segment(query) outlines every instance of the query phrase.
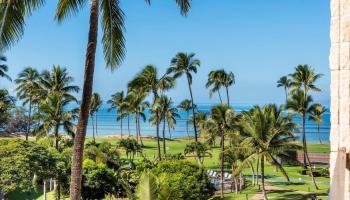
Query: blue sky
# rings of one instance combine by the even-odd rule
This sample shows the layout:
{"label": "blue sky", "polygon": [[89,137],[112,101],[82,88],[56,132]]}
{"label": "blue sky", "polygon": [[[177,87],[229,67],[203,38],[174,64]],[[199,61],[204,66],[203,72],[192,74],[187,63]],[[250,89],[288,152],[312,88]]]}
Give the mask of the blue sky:
{"label": "blue sky", "polygon": [[[164,72],[169,65],[170,59],[179,51],[196,53],[196,57],[201,60],[202,65],[194,79],[194,97],[196,102],[205,103],[214,103],[219,101],[216,96],[210,99],[205,84],[209,71],[220,68],[233,71],[236,76],[236,85],[230,89],[231,101],[237,104],[251,104],[280,103],[284,102],[284,94],[282,88],[276,88],[276,82],[280,76],[290,73],[297,64],[308,64],[314,67],[317,71],[325,75],[318,83],[324,92],[315,94],[314,100],[329,105],[329,86],[330,78],[328,58],[330,44],[329,37],[329,27],[330,13],[328,0],[224,0],[193,0],[193,5],[189,16],[185,18],[181,16],[173,0],[153,0],[152,6],[147,6],[143,0],[121,0],[122,7],[126,15],[125,26],[126,46],[127,52],[125,60],[118,70],[113,73],[105,67],[101,45],[97,48],[94,87],[94,91],[99,92],[106,101],[112,93],[121,90],[125,90],[127,82],[147,64],[153,64],[158,67],[160,72]],[[8,59],[9,73],[14,79],[25,66],[31,66],[41,70],[48,69],[55,65],[60,65],[66,67],[75,79],[75,84],[82,86],[84,62],[88,27],[88,6],[77,15],[70,18],[62,24],[58,24],[53,21],[56,1],[48,0],[46,6],[41,9],[28,19],[24,37],[20,42],[5,54]],[[189,96],[185,78],[177,82],[176,88],[168,93],[176,103]],[[0,85],[13,91],[14,85],[3,79]]]}

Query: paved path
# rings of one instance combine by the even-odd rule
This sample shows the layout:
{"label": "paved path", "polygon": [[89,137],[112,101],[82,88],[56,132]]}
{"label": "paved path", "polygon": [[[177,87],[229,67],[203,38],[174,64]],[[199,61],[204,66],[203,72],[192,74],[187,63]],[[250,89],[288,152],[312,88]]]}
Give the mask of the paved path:
{"label": "paved path", "polygon": [[[275,186],[269,185],[265,185],[265,189],[267,193],[272,190],[273,191],[278,191],[280,190],[294,192],[292,191],[294,190],[290,190],[283,188],[282,188]],[[264,199],[263,196],[262,192],[259,192],[249,199],[250,200],[262,200]],[[307,192],[302,191],[293,191],[296,192],[302,194],[307,194]]]}

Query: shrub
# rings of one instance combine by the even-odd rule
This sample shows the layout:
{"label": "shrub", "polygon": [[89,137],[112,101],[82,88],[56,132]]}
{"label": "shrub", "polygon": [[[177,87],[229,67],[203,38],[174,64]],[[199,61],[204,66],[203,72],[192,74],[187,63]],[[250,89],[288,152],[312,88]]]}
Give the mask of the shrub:
{"label": "shrub", "polygon": [[207,199],[214,194],[214,189],[212,186],[204,169],[195,164],[188,161],[178,160],[172,160],[170,161],[163,161],[159,162],[156,168],[152,169],[152,173],[157,177],[161,184],[166,185],[170,188],[171,198],[169,199]]}

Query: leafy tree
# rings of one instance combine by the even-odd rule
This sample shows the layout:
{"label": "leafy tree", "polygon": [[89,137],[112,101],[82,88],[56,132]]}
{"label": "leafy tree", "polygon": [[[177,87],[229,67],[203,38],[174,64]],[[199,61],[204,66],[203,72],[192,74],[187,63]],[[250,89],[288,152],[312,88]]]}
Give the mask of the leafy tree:
{"label": "leafy tree", "polygon": [[[168,74],[174,73],[174,78],[176,79],[184,75],[186,76],[188,84],[191,100],[191,105],[195,105],[194,104],[194,102],[193,95],[191,86],[192,84],[192,73],[197,73],[197,69],[200,65],[200,61],[199,60],[194,58],[195,54],[194,53],[186,54],[188,53],[183,53],[181,52],[176,55],[171,61],[171,67],[168,68],[167,73]],[[193,123],[195,135],[195,141],[197,142],[198,138],[197,137],[197,131],[195,119],[195,108],[192,106],[192,114],[194,117],[194,121]]]}
{"label": "leafy tree", "polygon": [[[97,113],[102,105],[103,103],[99,94],[97,93],[93,93],[92,96],[90,108],[90,113],[91,119],[93,130],[93,140],[95,143],[95,133],[97,136],[97,121],[98,123],[97,117]],[[95,124],[94,121],[94,115],[95,117]]]}
{"label": "leafy tree", "polygon": [[288,91],[291,86],[291,79],[288,78],[288,76],[282,76],[277,82],[277,87],[280,88],[278,87],[283,87],[285,91],[285,100],[287,103],[288,97]]}
{"label": "leafy tree", "polygon": [[296,124],[291,121],[292,117],[290,116],[283,116],[283,109],[274,105],[267,105],[261,108],[257,106],[250,110],[244,112],[240,124],[243,132],[246,136],[241,143],[243,149],[251,152],[249,156],[244,159],[241,165],[237,170],[241,170],[244,165],[247,164],[255,159],[260,159],[262,190],[264,195],[264,199],[268,199],[265,190],[264,172],[265,160],[272,165],[277,167],[286,178],[289,183],[289,178],[282,165],[278,162],[277,158],[284,160],[293,160],[288,153],[289,150],[296,150],[301,148],[297,143],[294,134],[294,129],[296,128]]}
{"label": "leafy tree", "polygon": [[159,162],[157,167],[151,170],[151,171],[158,179],[162,186],[168,186],[171,190],[169,199],[175,199],[173,200],[182,199],[209,199],[214,193],[214,189],[211,184],[207,176],[205,169],[200,167],[199,166],[188,161],[180,160],[172,160],[168,161],[164,160],[164,161]]}
{"label": "leafy tree", "polygon": [[186,145],[185,149],[184,150],[184,154],[187,155],[194,155],[199,165],[203,166],[204,158],[209,156],[210,158],[212,155],[209,151],[210,149],[204,144],[200,142],[193,142],[191,143]]}
{"label": "leafy tree", "polygon": [[0,170],[0,190],[6,195],[10,192],[17,190],[26,191],[33,191],[35,186],[32,182],[34,176],[38,176],[44,178],[52,176],[56,173],[56,167],[57,157],[49,151],[46,148],[35,143],[18,139],[13,139],[9,140],[0,140],[0,163],[1,161]]}
{"label": "leafy tree", "polygon": [[18,78],[14,81],[17,85],[16,89],[18,98],[23,101],[23,105],[28,104],[29,104],[28,118],[26,136],[26,140],[28,140],[28,136],[31,130],[31,121],[32,109],[33,101],[35,101],[38,95],[38,91],[39,87],[38,82],[39,78],[39,74],[37,70],[30,67],[26,67],[23,71],[19,73]]}
{"label": "leafy tree", "polygon": [[117,180],[112,169],[108,169],[106,165],[102,163],[97,163],[91,160],[87,159],[83,161],[83,167],[82,190],[82,194],[81,192],[82,199],[90,200],[97,199],[103,199],[105,198],[107,194],[114,194],[117,189],[118,185],[116,184]]}
{"label": "leafy tree", "polygon": [[7,61],[7,60],[5,56],[1,55],[0,56],[0,77],[8,79],[10,82],[11,80],[11,78],[8,74],[7,76],[8,66],[5,64],[3,63]]}
{"label": "leafy tree", "polygon": [[119,169],[121,165],[120,160],[120,156],[118,151],[116,147],[107,142],[99,143],[92,142],[94,143],[89,143],[86,145],[86,149],[84,152],[85,157],[97,163],[103,163],[107,165],[107,167],[112,169],[117,170]]}
{"label": "leafy tree", "polygon": [[15,100],[14,97],[10,96],[8,91],[5,89],[0,89],[0,130],[3,131],[7,128],[9,119],[10,119],[11,113],[11,109],[14,108],[15,104]]}
{"label": "leafy tree", "polygon": [[131,92],[131,90],[135,90],[144,92],[151,93],[153,97],[153,102],[151,111],[154,113],[154,119],[156,126],[157,141],[158,155],[158,159],[161,160],[160,142],[159,129],[160,122],[161,118],[159,103],[158,98],[159,100],[159,91],[164,91],[168,90],[174,86],[174,79],[166,74],[160,77],[158,71],[156,67],[152,65],[148,65],[139,73],[138,73],[134,79],[128,83],[128,88]]}
{"label": "leafy tree", "polygon": [[325,111],[326,113],[326,108],[320,104],[315,104],[310,107],[309,118],[309,120],[312,120],[317,124],[318,136],[320,144],[322,144],[322,142],[320,136],[320,125],[323,124],[323,118]]}
{"label": "leafy tree", "polygon": [[22,107],[15,107],[10,111],[10,115],[5,132],[10,133],[25,133],[27,130],[28,125],[27,122],[28,121],[27,118],[25,109]]}

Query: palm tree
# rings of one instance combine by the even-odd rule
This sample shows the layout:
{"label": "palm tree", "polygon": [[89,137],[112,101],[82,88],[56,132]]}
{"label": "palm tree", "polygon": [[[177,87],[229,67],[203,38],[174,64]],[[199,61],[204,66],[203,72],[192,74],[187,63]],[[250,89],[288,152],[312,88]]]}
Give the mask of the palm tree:
{"label": "palm tree", "polygon": [[185,149],[184,150],[184,155],[194,155],[197,160],[198,164],[201,166],[203,166],[204,158],[209,156],[210,158],[212,155],[209,151],[210,149],[204,144],[200,142],[193,142],[191,143],[186,145]]}
{"label": "palm tree", "polygon": [[171,199],[171,191],[169,186],[162,183],[154,174],[149,171],[144,171],[141,175],[139,181],[139,182],[136,188],[136,195],[137,199],[148,200],[166,200]]}
{"label": "palm tree", "polygon": [[192,106],[192,104],[191,100],[187,99],[186,99],[181,102],[180,103],[177,107],[180,109],[181,109],[187,113],[186,124],[186,130],[188,138],[189,136],[189,128],[188,126],[190,118],[189,113],[189,111],[193,108],[191,107],[195,107],[196,106]]}
{"label": "palm tree", "polygon": [[304,91],[305,99],[309,93],[310,89],[312,91],[319,92],[322,90],[316,86],[315,82],[323,76],[323,74],[317,74],[314,69],[307,65],[299,65],[295,68],[295,72],[289,75],[292,79],[292,80],[290,84],[293,89],[292,92],[302,89]]}
{"label": "palm tree", "polygon": [[[82,164],[82,155],[84,146],[83,146],[85,137],[88,114],[92,90],[93,77],[95,64],[95,57],[97,42],[98,23],[99,13],[99,7],[101,10],[103,34],[102,40],[105,58],[107,65],[114,69],[121,63],[124,57],[125,48],[123,32],[124,26],[124,14],[120,7],[120,1],[114,0],[101,0],[101,5],[99,0],[90,0],[90,21],[89,36],[86,57],[83,93],[81,107],[81,113],[79,117],[78,124],[77,134],[73,159],[71,193],[71,199],[76,200],[80,198],[80,188]],[[82,6],[84,6],[86,1],[76,0],[70,1],[60,0],[57,9],[56,18],[60,23],[68,16],[79,11]],[[186,15],[190,7],[190,0],[177,0],[176,3],[180,6],[182,14]],[[146,0],[147,4],[151,2],[151,0]]]}
{"label": "palm tree", "polygon": [[124,114],[124,105],[123,105],[125,101],[124,91],[120,91],[122,92],[117,92],[111,96],[111,99],[106,102],[109,104],[110,104],[110,108],[108,109],[109,113],[112,109],[116,109],[117,111],[117,122],[120,122],[120,129],[121,133],[120,134],[121,138],[123,138],[123,119],[125,115]]}
{"label": "palm tree", "polygon": [[286,76],[282,76],[277,82],[277,87],[280,88],[278,87],[283,87],[285,91],[285,102],[287,102],[288,96],[288,91],[291,86],[291,79],[290,79]]}
{"label": "palm tree", "polygon": [[223,74],[224,70],[220,69],[222,70],[211,71],[208,75],[208,79],[206,84],[206,88],[212,87],[209,91],[209,96],[212,97],[212,96],[216,91],[218,94],[221,105],[223,103],[222,100],[220,92],[220,90],[222,86],[222,80],[221,78]]}
{"label": "palm tree", "polygon": [[288,155],[287,151],[292,150],[296,150],[301,147],[297,144],[296,138],[294,135],[294,129],[296,128],[296,124],[291,121],[292,117],[290,116],[283,116],[283,109],[274,105],[267,105],[261,108],[256,105],[252,110],[243,112],[243,116],[240,124],[242,133],[246,136],[241,143],[241,148],[250,152],[250,155],[243,160],[237,171],[240,171],[246,164],[260,158],[261,178],[264,199],[267,199],[265,188],[264,173],[264,162],[267,161],[272,165],[278,168],[289,183],[289,178],[287,173],[277,159],[278,158],[282,160],[294,160]]}
{"label": "palm tree", "polygon": [[307,148],[305,127],[306,119],[307,114],[310,113],[312,105],[311,107],[310,105],[313,100],[311,96],[307,94],[306,98],[303,90],[295,90],[292,95],[290,99],[288,99],[286,107],[287,109],[292,111],[302,116],[302,136],[303,152],[304,156],[303,165],[305,169],[309,166],[310,173],[312,177],[316,189],[318,189],[315,180],[313,176],[312,169],[308,154]]}
{"label": "palm tree", "polygon": [[[103,102],[102,101],[100,95],[97,93],[93,93],[92,96],[90,108],[90,113],[92,125],[93,131],[93,141],[95,144],[95,133],[97,136],[97,113],[100,108],[101,107]],[[95,124],[94,121],[94,115],[95,117]],[[96,130],[96,134],[95,132]]]}
{"label": "palm tree", "polygon": [[180,115],[178,113],[178,109],[173,107],[167,112],[166,113],[166,117],[168,128],[169,134],[169,138],[172,139],[171,130],[172,128],[174,131],[175,127],[176,122],[177,124],[177,119],[181,118],[180,117]]}
{"label": "palm tree", "polygon": [[[181,77],[182,75],[186,75],[187,80],[191,99],[191,102],[193,106],[194,104],[193,95],[191,86],[192,84],[192,73],[197,73],[197,69],[200,65],[200,61],[199,60],[194,58],[195,54],[193,53],[189,53],[189,54],[180,52],[171,61],[171,67],[167,69],[167,74],[174,73],[174,77],[175,79]],[[195,118],[195,108],[192,106],[192,113],[194,117],[194,121],[193,123],[195,135],[195,141],[198,142],[197,133]]]}
{"label": "palm tree", "polygon": [[145,101],[147,94],[145,91],[133,90],[129,91],[127,97],[126,95],[125,101],[129,108],[131,113],[133,113],[133,117],[135,124],[135,130],[137,142],[138,143],[140,139],[141,145],[142,147],[143,145],[141,136],[140,123],[140,117],[144,122],[146,121],[146,117],[145,112],[144,114],[145,109],[150,107],[149,101]]}
{"label": "palm tree", "polygon": [[2,62],[6,62],[7,60],[5,56],[0,55],[0,73],[0,77],[3,77],[9,80],[10,82],[11,80],[11,79],[9,75],[7,75],[8,67],[6,64],[1,63]]}
{"label": "palm tree", "polygon": [[160,77],[159,77],[157,68],[152,65],[147,65],[133,80],[128,83],[128,86],[129,90],[135,90],[144,91],[148,93],[152,93],[153,99],[152,112],[153,112],[155,116],[154,121],[155,119],[156,129],[157,138],[158,154],[158,159],[161,160],[160,142],[159,131],[159,127],[161,116],[161,115],[158,103],[159,95],[159,91],[164,91],[168,90],[174,86],[174,82],[172,77],[168,76],[166,74]]}
{"label": "palm tree", "polygon": [[320,125],[323,124],[323,118],[325,111],[326,113],[326,108],[320,104],[315,104],[310,107],[309,120],[313,120],[317,125],[318,135],[320,144],[322,144],[322,142],[320,136]]}
{"label": "palm tree", "polygon": [[224,71],[222,79],[222,84],[224,88],[225,86],[227,99],[227,104],[230,105],[230,101],[228,88],[234,84],[235,84],[235,77],[233,73],[233,72],[226,73],[225,71]]}
{"label": "palm tree", "polygon": [[124,139],[121,139],[118,144],[119,147],[124,149],[127,157],[132,164],[135,154],[142,151],[142,149],[140,145],[138,144],[136,140],[128,138]]}
{"label": "palm tree", "polygon": [[221,154],[220,158],[221,166],[221,198],[225,197],[223,191],[224,187],[224,156],[223,152],[225,151],[225,146],[224,141],[225,143],[225,136],[224,138],[225,133],[230,127],[229,125],[234,117],[234,115],[233,111],[229,105],[225,104],[221,104],[214,106],[211,110],[211,112],[209,120],[213,121],[216,125],[217,134],[221,137]]}
{"label": "palm tree", "polygon": [[169,118],[174,119],[179,117],[177,109],[173,107],[173,103],[172,99],[166,96],[167,95],[162,95],[159,99],[159,103],[161,116],[161,120],[163,120],[163,152],[165,156],[166,154],[166,144],[165,131],[167,118]]}
{"label": "palm tree", "polygon": [[30,126],[31,122],[32,108],[32,104],[38,94],[37,93],[39,86],[38,84],[39,74],[37,70],[30,67],[26,67],[20,74],[19,72],[18,78],[14,81],[17,85],[16,89],[17,93],[17,97],[21,100],[22,100],[24,105],[28,103],[29,104],[29,108],[27,125],[26,140],[28,140],[28,136],[30,132],[31,128]]}

